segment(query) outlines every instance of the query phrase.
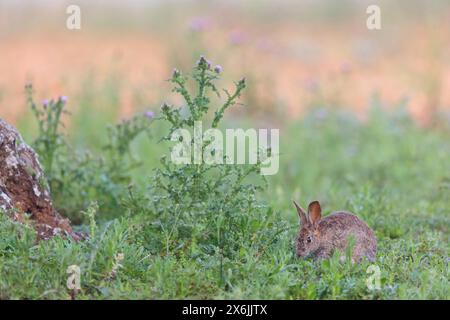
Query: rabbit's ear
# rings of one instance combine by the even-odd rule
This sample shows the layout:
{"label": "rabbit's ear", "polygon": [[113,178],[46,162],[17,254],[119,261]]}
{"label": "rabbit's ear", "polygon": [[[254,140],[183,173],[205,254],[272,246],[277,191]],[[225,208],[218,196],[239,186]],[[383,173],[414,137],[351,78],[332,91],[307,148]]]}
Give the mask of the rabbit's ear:
{"label": "rabbit's ear", "polygon": [[310,203],[308,207],[308,211],[310,220],[313,224],[317,223],[321,218],[321,207],[319,202],[318,201],[314,201]]}
{"label": "rabbit's ear", "polygon": [[307,216],[305,210],[296,203],[296,201],[293,201],[294,204],[297,210],[299,217],[300,217],[301,225],[306,225],[308,223]]}

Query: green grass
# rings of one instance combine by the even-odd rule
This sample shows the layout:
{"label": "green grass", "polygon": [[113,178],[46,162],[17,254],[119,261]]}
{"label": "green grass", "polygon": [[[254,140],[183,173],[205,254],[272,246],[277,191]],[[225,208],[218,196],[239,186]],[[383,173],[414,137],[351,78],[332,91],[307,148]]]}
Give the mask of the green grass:
{"label": "green grass", "polygon": [[[0,214],[0,299],[65,299],[70,297],[66,286],[68,266],[75,264],[81,267],[81,290],[76,299],[183,299],[187,298],[310,299],[450,299],[449,275],[450,175],[450,134],[446,131],[437,132],[418,128],[399,112],[389,115],[374,108],[366,124],[356,120],[351,115],[324,110],[312,112],[302,120],[288,123],[281,130],[281,154],[280,173],[268,179],[269,189],[260,196],[288,226],[278,239],[266,247],[263,252],[251,245],[239,248],[237,254],[220,261],[215,254],[194,255],[188,250],[157,252],[147,244],[149,215],[123,211],[120,218],[112,219],[102,218],[99,211],[97,231],[89,241],[75,242],[57,237],[47,241],[36,242],[33,230],[29,227],[11,221]],[[298,226],[297,217],[291,203],[293,198],[304,203],[313,199],[320,199],[326,212],[339,209],[351,210],[365,220],[374,230],[378,239],[377,265],[381,272],[381,289],[371,291],[366,286],[368,262],[357,265],[340,263],[337,257],[321,262],[297,259],[294,255],[294,239]],[[163,148],[154,141],[138,139],[131,147],[146,164],[133,172],[136,184],[144,186],[151,178],[158,159]],[[117,253],[125,254],[115,278],[109,278]],[[224,263],[222,279],[218,272],[220,263]],[[89,221],[81,228],[89,229]],[[164,129],[155,127],[156,133]]]}

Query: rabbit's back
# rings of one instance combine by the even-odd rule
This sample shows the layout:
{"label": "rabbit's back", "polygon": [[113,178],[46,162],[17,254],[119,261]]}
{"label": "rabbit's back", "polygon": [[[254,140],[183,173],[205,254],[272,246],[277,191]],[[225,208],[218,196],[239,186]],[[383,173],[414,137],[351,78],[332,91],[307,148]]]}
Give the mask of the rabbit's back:
{"label": "rabbit's back", "polygon": [[339,211],[331,214],[323,218],[319,221],[318,229],[321,235],[321,243],[323,244],[324,250],[330,254],[335,249],[342,251],[346,249],[350,238],[353,237],[355,241],[353,252],[353,259],[358,261],[365,255],[370,261],[374,261],[376,258],[377,242],[373,231],[369,228],[367,224],[355,215],[349,212]]}

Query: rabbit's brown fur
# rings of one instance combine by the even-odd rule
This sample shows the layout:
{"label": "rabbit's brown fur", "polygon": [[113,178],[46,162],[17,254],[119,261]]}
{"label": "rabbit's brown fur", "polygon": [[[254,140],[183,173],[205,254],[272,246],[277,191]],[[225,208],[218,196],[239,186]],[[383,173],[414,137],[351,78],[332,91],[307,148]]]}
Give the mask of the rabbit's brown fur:
{"label": "rabbit's brown fur", "polygon": [[298,213],[301,221],[301,225],[297,240],[297,248],[296,252],[298,257],[306,257],[311,256],[317,259],[322,259],[329,258],[335,250],[345,253],[350,239],[354,238],[354,245],[352,253],[352,262],[359,262],[364,256],[370,261],[376,261],[377,242],[373,231],[367,225],[367,224],[352,213],[342,211],[334,212],[326,217],[322,218],[320,205],[318,201],[311,202],[308,208],[308,213],[294,201]]}

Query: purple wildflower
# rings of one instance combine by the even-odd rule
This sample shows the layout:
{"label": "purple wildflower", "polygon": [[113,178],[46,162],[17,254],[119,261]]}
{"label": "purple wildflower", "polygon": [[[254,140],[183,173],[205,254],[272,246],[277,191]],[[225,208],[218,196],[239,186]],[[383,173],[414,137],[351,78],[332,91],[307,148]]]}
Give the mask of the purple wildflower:
{"label": "purple wildflower", "polygon": [[175,68],[174,67],[172,75],[173,77],[177,77],[181,74],[179,70]]}
{"label": "purple wildflower", "polygon": [[210,69],[211,68],[211,64],[212,64],[210,60],[206,59],[207,68]]}
{"label": "purple wildflower", "polygon": [[216,65],[214,69],[214,71],[218,74],[220,74],[222,71],[222,67],[220,65]]}
{"label": "purple wildflower", "polygon": [[67,103],[68,99],[68,97],[66,96],[60,96],[59,99],[61,102],[66,103]]}
{"label": "purple wildflower", "polygon": [[190,22],[190,29],[195,32],[199,32],[204,30],[208,28],[210,25],[210,20],[206,18],[202,17],[194,17]]}
{"label": "purple wildflower", "polygon": [[49,104],[49,100],[48,99],[44,99],[42,102],[42,104],[44,108],[47,108]]}
{"label": "purple wildflower", "polygon": [[198,67],[199,66],[205,61],[205,57],[202,55],[201,55],[199,60],[197,62]]}
{"label": "purple wildflower", "polygon": [[144,116],[149,119],[153,119],[155,115],[155,113],[153,111],[149,110],[145,112],[144,111]]}
{"label": "purple wildflower", "polygon": [[197,65],[200,66],[204,64],[208,67],[206,68],[209,69],[211,68],[211,61],[207,59],[202,55],[201,55],[199,60],[197,61]]}

